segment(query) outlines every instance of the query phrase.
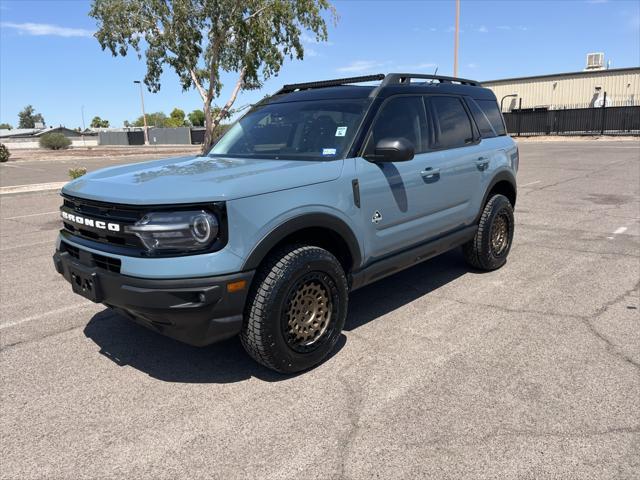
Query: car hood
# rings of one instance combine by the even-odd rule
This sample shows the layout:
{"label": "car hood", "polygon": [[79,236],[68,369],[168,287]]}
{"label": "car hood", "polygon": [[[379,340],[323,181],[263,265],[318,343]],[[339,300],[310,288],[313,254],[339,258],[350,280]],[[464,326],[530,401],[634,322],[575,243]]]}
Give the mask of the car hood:
{"label": "car hood", "polygon": [[193,203],[230,200],[334,180],[340,176],[343,160],[325,161],[275,160],[267,159],[245,159],[221,157],[196,157],[192,156],[146,162],[102,169],[83,176],[65,185],[62,190],[63,194],[101,201],[128,204],[158,204]]}

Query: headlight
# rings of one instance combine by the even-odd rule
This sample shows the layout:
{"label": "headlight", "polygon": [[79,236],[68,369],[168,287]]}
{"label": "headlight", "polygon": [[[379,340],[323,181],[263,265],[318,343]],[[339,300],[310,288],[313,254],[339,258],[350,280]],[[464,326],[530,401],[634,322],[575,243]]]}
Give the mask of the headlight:
{"label": "headlight", "polygon": [[147,214],[132,226],[126,226],[124,231],[135,234],[139,238],[150,253],[156,253],[164,251],[191,251],[208,249],[218,236],[218,219],[212,214],[200,209],[200,211],[166,212],[156,212]]}

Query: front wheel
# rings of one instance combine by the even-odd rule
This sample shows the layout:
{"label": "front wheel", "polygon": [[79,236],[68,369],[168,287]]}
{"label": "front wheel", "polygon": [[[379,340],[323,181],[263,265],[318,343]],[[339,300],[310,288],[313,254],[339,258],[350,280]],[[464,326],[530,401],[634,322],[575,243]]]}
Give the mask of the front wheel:
{"label": "front wheel", "polygon": [[489,271],[502,267],[506,262],[512,243],[514,231],[514,219],[513,208],[509,200],[505,196],[497,194],[491,197],[486,204],[479,221],[478,229],[474,238],[463,245],[463,253],[466,260],[472,267],[482,270]]}
{"label": "front wheel", "polygon": [[292,373],[308,369],[320,363],[333,349],[341,333],[346,317],[348,301],[348,286],[344,271],[336,258],[328,251],[318,247],[305,245],[290,245],[277,250],[268,257],[256,276],[247,303],[244,322],[240,337],[245,350],[258,362],[274,370],[284,373]]}

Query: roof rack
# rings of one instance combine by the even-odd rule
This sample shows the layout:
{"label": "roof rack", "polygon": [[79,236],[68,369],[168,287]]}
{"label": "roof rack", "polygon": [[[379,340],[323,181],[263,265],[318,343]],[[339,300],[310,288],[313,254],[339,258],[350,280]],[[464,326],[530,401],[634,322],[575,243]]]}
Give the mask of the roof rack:
{"label": "roof rack", "polygon": [[320,88],[343,85],[357,83],[372,81],[382,80],[386,79],[384,74],[372,75],[355,77],[351,77],[329,80],[312,82],[295,84],[284,85],[276,94],[290,93],[298,90],[302,90]]}
{"label": "roof rack", "polygon": [[380,86],[382,87],[394,84],[402,84],[409,83],[413,78],[417,79],[436,80],[440,83],[455,83],[463,85],[476,86],[481,86],[481,83],[477,81],[462,78],[437,75],[423,74],[395,73],[390,73],[384,77],[384,79]]}
{"label": "roof rack", "polygon": [[462,78],[425,74],[396,73],[378,74],[365,76],[351,77],[320,81],[285,85],[274,95],[289,93],[299,90],[315,89],[336,86],[373,81],[381,81],[380,85],[373,91],[376,92],[387,86],[394,85],[411,84],[411,79],[422,79],[447,83],[471,86],[481,86],[480,82]]}

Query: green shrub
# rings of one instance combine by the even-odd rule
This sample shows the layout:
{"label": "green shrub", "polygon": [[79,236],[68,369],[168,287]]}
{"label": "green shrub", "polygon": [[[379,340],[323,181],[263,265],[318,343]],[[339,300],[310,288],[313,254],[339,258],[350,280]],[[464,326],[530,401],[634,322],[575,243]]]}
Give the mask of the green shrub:
{"label": "green shrub", "polygon": [[62,134],[58,133],[47,133],[40,138],[39,143],[40,147],[55,150],[63,149],[67,149],[71,144],[71,140],[66,137]]}
{"label": "green shrub", "polygon": [[82,167],[78,167],[76,168],[72,168],[68,171],[70,179],[75,179],[82,176],[87,173],[87,172],[86,168]]}
{"label": "green shrub", "polygon": [[0,145],[0,162],[7,162],[10,156],[10,153],[8,149],[5,145],[1,144]]}

